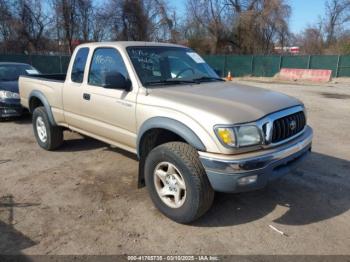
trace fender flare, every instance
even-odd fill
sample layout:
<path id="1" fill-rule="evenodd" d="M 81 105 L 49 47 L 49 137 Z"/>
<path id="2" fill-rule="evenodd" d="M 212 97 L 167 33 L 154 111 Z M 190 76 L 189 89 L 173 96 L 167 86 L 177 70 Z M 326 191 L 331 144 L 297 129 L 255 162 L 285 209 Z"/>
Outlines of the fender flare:
<path id="1" fill-rule="evenodd" d="M 43 93 L 37 90 L 34 90 L 30 93 L 29 98 L 29 108 L 31 112 L 30 103 L 30 102 L 32 98 L 36 98 L 39 99 L 44 106 L 46 111 L 47 112 L 50 123 L 54 126 L 58 126 L 57 125 L 54 119 L 51 108 L 49 104 L 47 99 Z M 32 111 L 31 113 L 33 113 Z"/>
<path id="2" fill-rule="evenodd" d="M 137 142 L 137 156 L 140 157 L 140 151 L 139 153 L 141 139 L 146 132 L 154 128 L 165 129 L 174 133 L 181 137 L 189 144 L 198 150 L 202 151 L 206 151 L 206 147 L 200 139 L 195 133 L 194 131 L 184 124 L 176 120 L 170 118 L 164 117 L 154 117 L 145 121 L 141 126 L 138 133 Z"/>

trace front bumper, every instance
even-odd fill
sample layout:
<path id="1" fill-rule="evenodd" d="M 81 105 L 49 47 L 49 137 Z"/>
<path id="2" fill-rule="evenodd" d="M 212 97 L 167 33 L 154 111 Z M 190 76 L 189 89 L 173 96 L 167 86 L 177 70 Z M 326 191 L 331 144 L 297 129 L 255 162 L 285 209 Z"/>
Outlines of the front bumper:
<path id="1" fill-rule="evenodd" d="M 287 174 L 296 167 L 297 163 L 307 155 L 311 150 L 313 134 L 312 128 L 307 126 L 303 134 L 286 144 L 271 149 L 258 151 L 257 152 L 235 155 L 220 155 L 203 152 L 199 152 L 201 161 L 205 169 L 212 187 L 215 191 L 224 192 L 241 192 L 259 189 L 265 187 L 268 182 Z M 247 184 L 241 183 L 243 177 L 249 178 L 253 177 L 257 179 Z"/>
<path id="2" fill-rule="evenodd" d="M 23 113 L 23 108 L 20 103 L 20 100 L 18 99 L 7 99 L 5 100 L 0 100 L 0 118 L 12 117 L 17 116 L 21 116 Z"/>

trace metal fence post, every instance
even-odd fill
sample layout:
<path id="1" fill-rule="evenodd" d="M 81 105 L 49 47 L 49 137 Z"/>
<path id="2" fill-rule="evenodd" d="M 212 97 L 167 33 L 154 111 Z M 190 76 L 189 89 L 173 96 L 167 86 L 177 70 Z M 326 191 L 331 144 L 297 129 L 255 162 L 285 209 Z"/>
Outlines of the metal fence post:
<path id="1" fill-rule="evenodd" d="M 335 75 L 336 79 L 339 75 L 339 71 L 340 57 L 342 56 L 338 55 L 337 63 Z"/>
<path id="2" fill-rule="evenodd" d="M 62 57 L 63 56 L 59 55 L 60 69 L 60 73 L 62 74 L 63 73 L 62 70 L 63 72 L 62 67 Z"/>
<path id="3" fill-rule="evenodd" d="M 311 63 L 311 55 L 309 55 L 308 60 L 307 70 L 308 69 L 310 69 Z"/>
<path id="4" fill-rule="evenodd" d="M 32 57 L 32 55 L 30 54 L 27 55 L 28 61 L 28 63 L 33 66 Z"/>
<path id="5" fill-rule="evenodd" d="M 227 56 L 225 53 L 224 58 L 223 73 L 224 78 L 226 76 L 227 64 Z"/>
<path id="6" fill-rule="evenodd" d="M 280 55 L 279 68 L 279 72 L 281 70 L 282 64 L 282 55 Z"/>

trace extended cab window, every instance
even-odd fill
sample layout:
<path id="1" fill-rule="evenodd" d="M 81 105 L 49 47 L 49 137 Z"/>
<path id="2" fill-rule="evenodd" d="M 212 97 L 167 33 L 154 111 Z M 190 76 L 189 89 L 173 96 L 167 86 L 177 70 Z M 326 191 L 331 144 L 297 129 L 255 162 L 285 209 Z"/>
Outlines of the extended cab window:
<path id="1" fill-rule="evenodd" d="M 129 77 L 124 62 L 120 54 L 116 49 L 112 48 L 98 48 L 94 52 L 90 68 L 88 83 L 92 85 L 105 87 L 105 78 L 111 75 L 122 74 L 127 80 Z"/>
<path id="2" fill-rule="evenodd" d="M 72 82 L 81 83 L 83 82 L 84 72 L 85 67 L 89 51 L 89 48 L 80 48 L 77 53 L 75 58 L 72 70 L 71 77 Z"/>

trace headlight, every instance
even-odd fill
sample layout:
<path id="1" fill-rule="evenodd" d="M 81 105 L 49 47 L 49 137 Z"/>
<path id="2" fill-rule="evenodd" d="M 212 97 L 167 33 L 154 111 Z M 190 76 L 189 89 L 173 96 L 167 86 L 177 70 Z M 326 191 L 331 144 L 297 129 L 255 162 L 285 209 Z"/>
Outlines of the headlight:
<path id="1" fill-rule="evenodd" d="M 261 143 L 261 136 L 259 130 L 256 126 L 250 126 L 246 125 L 248 126 L 243 126 L 237 127 L 235 128 L 237 137 L 238 145 L 241 146 L 247 146 L 256 145 Z"/>
<path id="2" fill-rule="evenodd" d="M 20 97 L 18 93 L 16 93 L 8 91 L 1 90 L 0 93 L 0 99 L 19 99 Z"/>
<path id="3" fill-rule="evenodd" d="M 262 140 L 258 127 L 254 125 L 241 125 L 243 126 L 227 127 L 219 127 L 215 128 L 215 132 L 217 135 L 222 144 L 226 146 L 235 147 L 240 147 L 251 146 L 261 144 Z"/>

